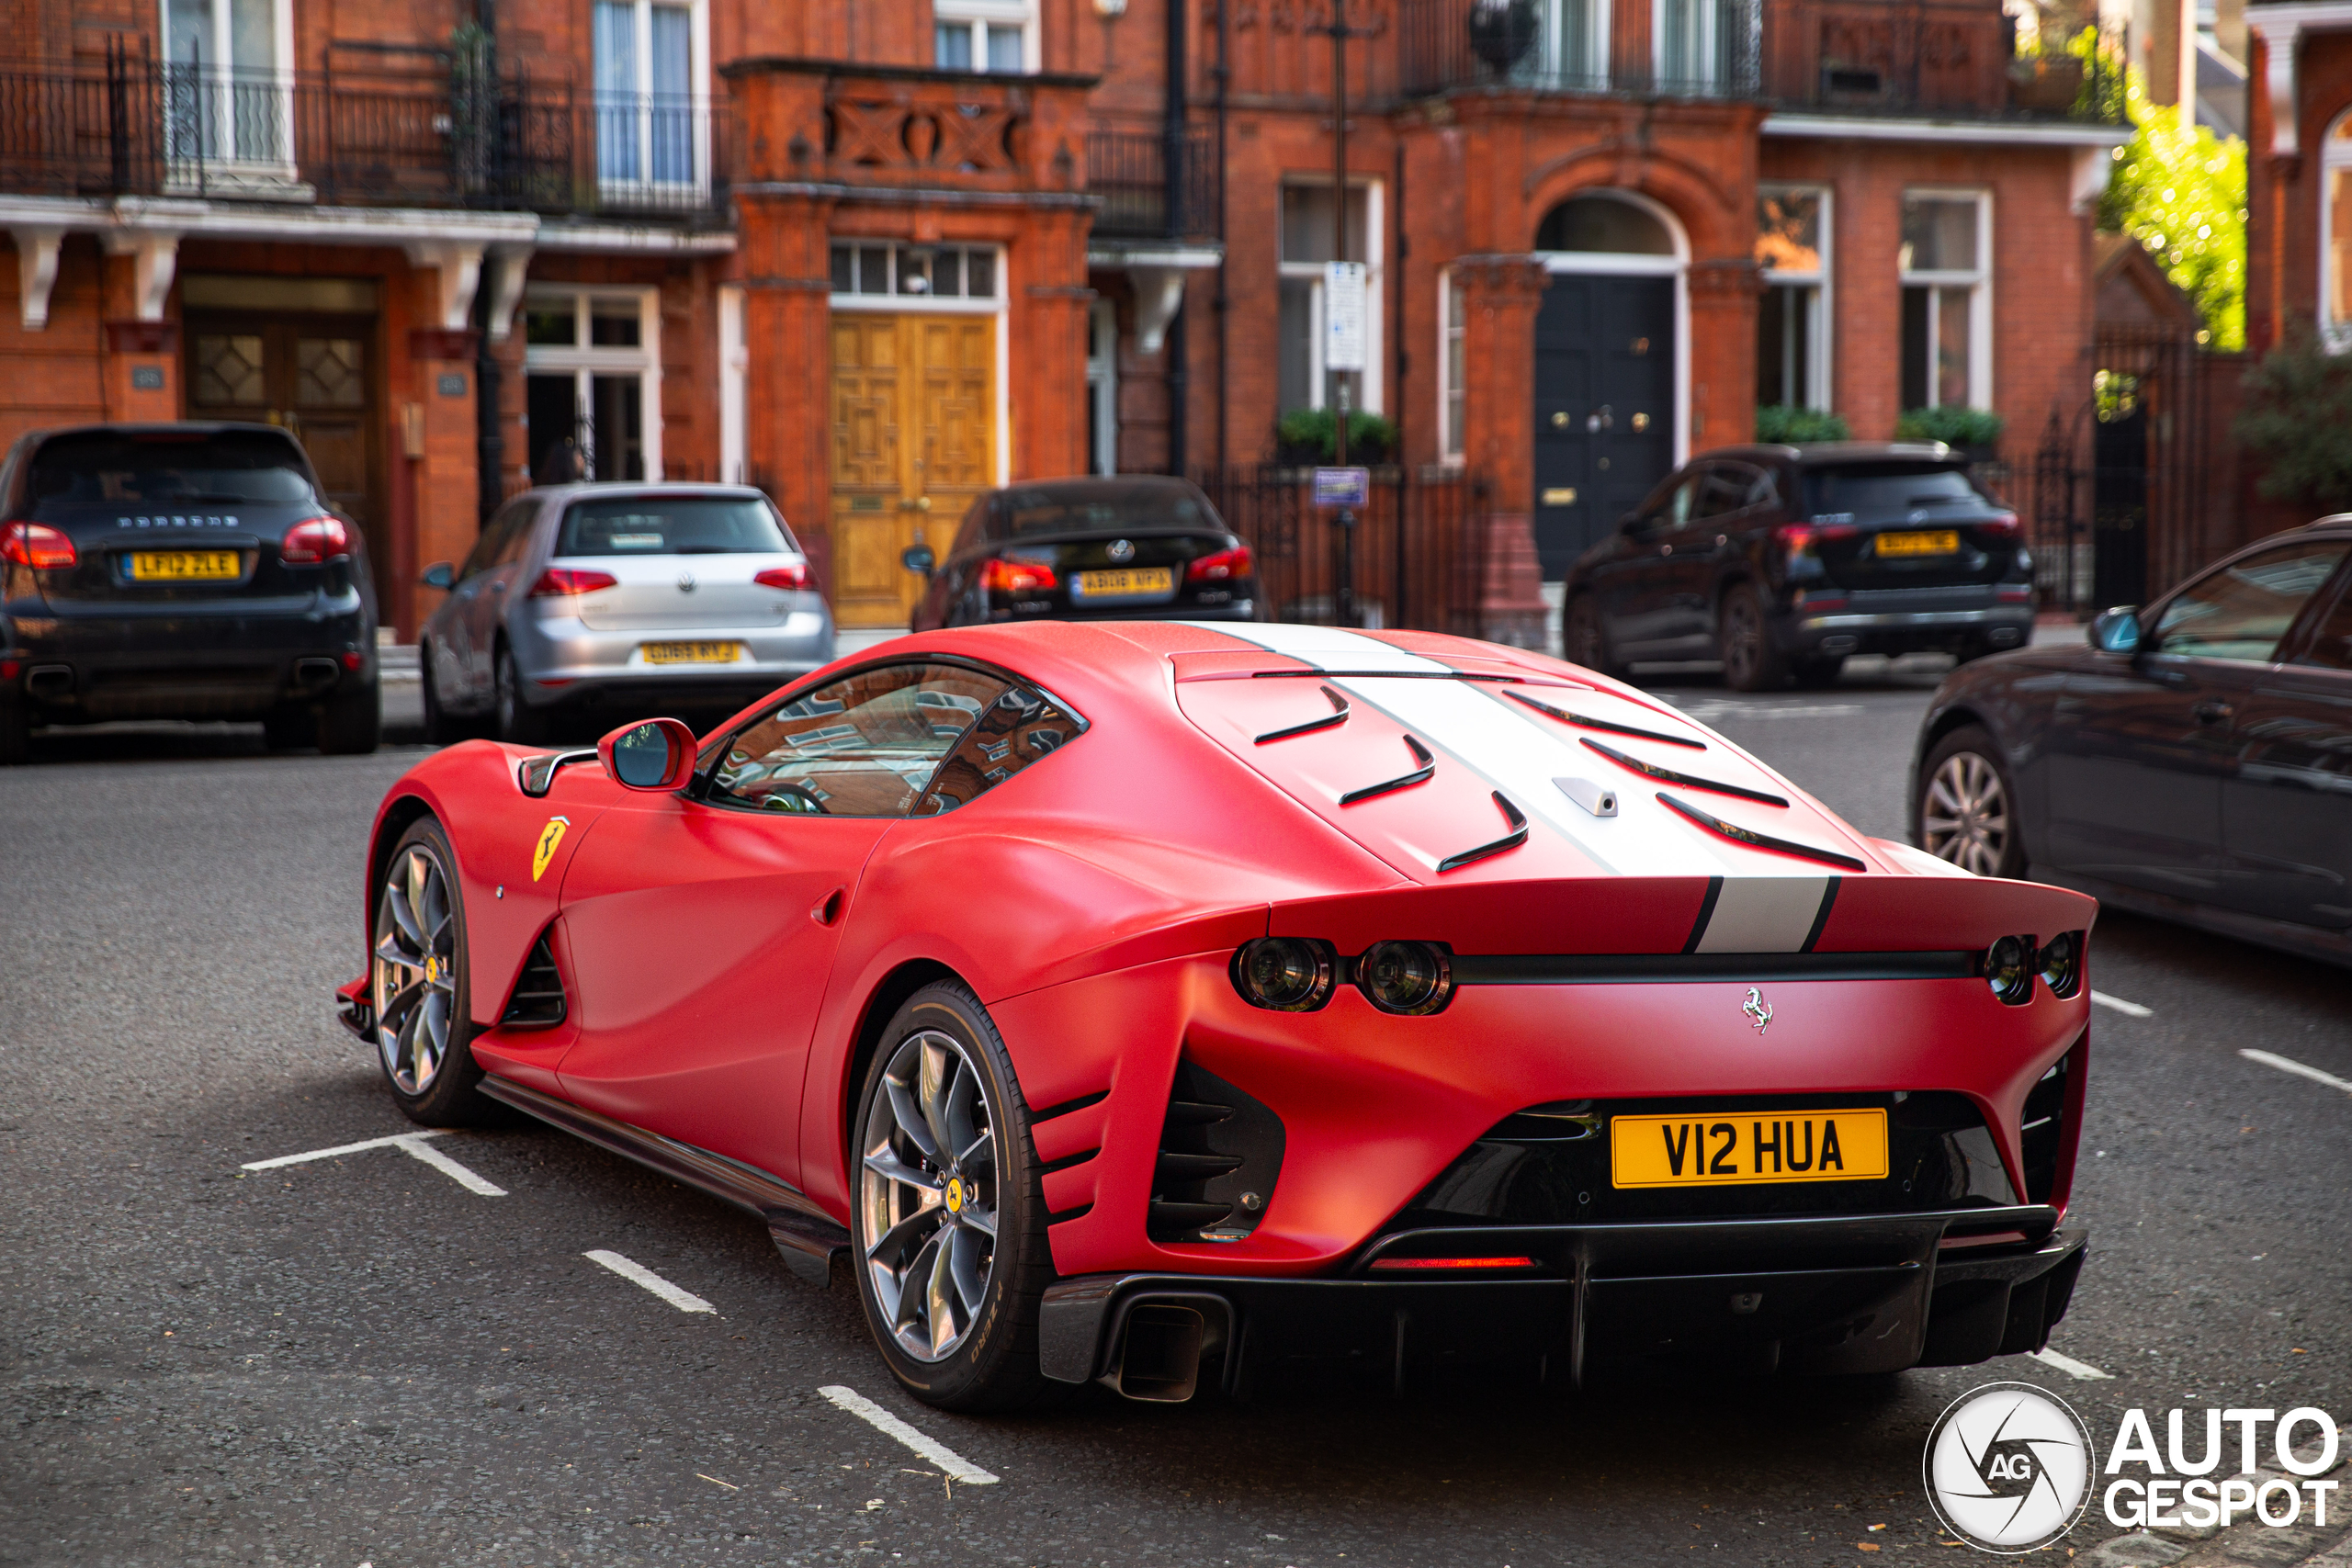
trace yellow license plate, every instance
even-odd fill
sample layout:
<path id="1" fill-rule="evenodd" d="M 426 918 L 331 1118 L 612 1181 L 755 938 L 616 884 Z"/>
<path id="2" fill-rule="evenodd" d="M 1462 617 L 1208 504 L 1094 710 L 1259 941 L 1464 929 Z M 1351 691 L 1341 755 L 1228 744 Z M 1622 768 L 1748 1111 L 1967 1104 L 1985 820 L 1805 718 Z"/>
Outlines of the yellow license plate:
<path id="1" fill-rule="evenodd" d="M 131 552 L 129 575 L 134 581 L 232 581 L 241 577 L 240 553 L 232 550 L 169 550 Z"/>
<path id="2" fill-rule="evenodd" d="M 642 644 L 641 649 L 645 663 L 658 665 L 732 663 L 738 660 L 742 646 L 736 641 L 683 641 Z"/>
<path id="3" fill-rule="evenodd" d="M 1612 1184 L 1619 1189 L 1774 1183 L 1885 1178 L 1889 1170 L 1885 1111 L 1874 1108 L 1854 1110 L 1618 1116 L 1611 1123 Z"/>
<path id="4" fill-rule="evenodd" d="M 1957 530 L 1936 530 L 1918 532 L 1886 533 L 1878 536 L 1876 552 L 1882 558 L 1938 556 L 1956 554 L 1961 547 Z"/>
<path id="5" fill-rule="evenodd" d="M 1173 587 L 1172 568 L 1156 568 L 1083 571 L 1077 574 L 1075 581 L 1079 595 L 1089 598 L 1107 598 L 1170 592 Z"/>

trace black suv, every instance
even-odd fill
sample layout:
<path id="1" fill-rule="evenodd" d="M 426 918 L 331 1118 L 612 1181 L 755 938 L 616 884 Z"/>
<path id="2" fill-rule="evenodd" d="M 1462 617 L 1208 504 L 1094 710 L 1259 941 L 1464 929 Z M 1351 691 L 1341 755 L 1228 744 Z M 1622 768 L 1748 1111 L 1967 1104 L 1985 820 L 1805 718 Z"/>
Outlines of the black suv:
<path id="1" fill-rule="evenodd" d="M 270 425 L 190 423 L 83 426 L 26 434 L 0 458 L 0 763 L 23 761 L 31 726 L 157 718 L 260 720 L 272 747 L 316 746 L 329 752 L 374 751 L 379 733 L 376 602 L 358 525 L 329 509 L 306 455 L 288 433 Z"/>
<path id="2" fill-rule="evenodd" d="M 2031 567 L 2016 513 L 1973 484 L 1965 457 L 1939 444 L 1840 443 L 1721 448 L 1697 457 L 1672 474 L 1566 574 L 1564 648 L 1568 660 L 1615 675 L 1632 661 L 1721 658 L 1728 683 L 1746 692 L 1833 681 L 1849 654 L 1945 650 L 1963 660 L 2030 642 L 2034 615 Z"/>

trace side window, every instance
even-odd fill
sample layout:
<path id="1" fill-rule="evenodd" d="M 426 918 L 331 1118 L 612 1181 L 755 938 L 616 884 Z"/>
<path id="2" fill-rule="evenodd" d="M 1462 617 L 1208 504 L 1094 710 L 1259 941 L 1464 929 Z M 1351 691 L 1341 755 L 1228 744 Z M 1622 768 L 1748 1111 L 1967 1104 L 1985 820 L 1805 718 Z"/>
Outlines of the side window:
<path id="1" fill-rule="evenodd" d="M 1759 489 L 1769 491 L 1770 478 L 1751 465 L 1730 462 L 1716 462 L 1705 466 L 1690 513 L 1694 521 L 1716 518 L 1746 508 Z"/>
<path id="2" fill-rule="evenodd" d="M 1033 687 L 1019 684 L 1005 691 L 980 714 L 978 720 L 963 737 L 914 810 L 916 816 L 938 815 L 957 807 L 1050 753 L 1084 730 L 1086 722 Z"/>
<path id="3" fill-rule="evenodd" d="M 2299 666 L 2313 666 L 2340 670 L 2352 670 L 2352 587 L 2340 592 L 2315 629 L 2309 645 L 2293 661 Z"/>
<path id="4" fill-rule="evenodd" d="M 457 575 L 461 581 L 501 563 L 503 547 L 515 530 L 518 518 L 526 513 L 526 508 L 522 502 L 510 502 L 483 525 L 475 544 Z"/>
<path id="5" fill-rule="evenodd" d="M 519 560 L 528 550 L 539 509 L 535 502 L 512 503 L 500 514 L 503 531 L 492 566 L 504 566 Z"/>
<path id="6" fill-rule="evenodd" d="M 799 695 L 736 734 L 728 743 L 711 777 L 710 798 L 718 803 L 775 812 L 864 817 L 908 816 L 933 775 L 977 720 L 1007 689 L 1007 682 L 980 671 L 943 664 L 900 663 L 865 670 Z"/>
<path id="7" fill-rule="evenodd" d="M 1694 498 L 1704 470 L 1694 468 L 1669 479 L 1643 509 L 1642 521 L 1651 528 L 1680 526 L 1690 520 Z"/>
<path id="8" fill-rule="evenodd" d="M 2167 655 L 2266 663 L 2309 599 L 2325 583 L 2346 554 L 2346 544 L 2333 540 L 2310 540 L 2267 550 L 2213 572 L 2182 592 L 2165 606 L 2150 640 L 2153 649 Z"/>

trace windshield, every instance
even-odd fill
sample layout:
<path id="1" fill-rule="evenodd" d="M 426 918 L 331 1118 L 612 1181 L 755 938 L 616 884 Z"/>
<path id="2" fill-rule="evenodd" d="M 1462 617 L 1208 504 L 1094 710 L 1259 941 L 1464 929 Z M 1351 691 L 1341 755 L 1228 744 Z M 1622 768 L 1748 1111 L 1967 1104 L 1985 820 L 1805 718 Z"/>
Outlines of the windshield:
<path id="1" fill-rule="evenodd" d="M 1971 483 L 1963 469 L 1943 465 L 1892 462 L 1813 469 L 1804 476 L 1810 513 L 1815 518 L 1842 514 L 1854 518 L 1882 517 L 1920 508 L 1987 505 L 1987 500 Z"/>
<path id="2" fill-rule="evenodd" d="M 766 502 L 755 497 L 707 496 L 636 496 L 576 502 L 566 513 L 554 554 L 560 557 L 728 553 L 782 553 L 797 548 Z"/>
<path id="3" fill-rule="evenodd" d="M 1199 497 L 1181 486 L 1162 484 L 1123 486 L 1091 485 L 1082 489 L 1014 488 L 1001 498 L 1004 513 L 1012 536 L 1168 528 L 1209 527 L 1223 531 L 1223 525 Z"/>
<path id="4" fill-rule="evenodd" d="M 288 439 L 256 432 L 225 432 L 214 434 L 93 434 L 62 436 L 43 443 L 34 456 L 28 477 L 33 502 L 175 504 L 285 502 L 303 504 L 313 498 L 296 450 Z"/>

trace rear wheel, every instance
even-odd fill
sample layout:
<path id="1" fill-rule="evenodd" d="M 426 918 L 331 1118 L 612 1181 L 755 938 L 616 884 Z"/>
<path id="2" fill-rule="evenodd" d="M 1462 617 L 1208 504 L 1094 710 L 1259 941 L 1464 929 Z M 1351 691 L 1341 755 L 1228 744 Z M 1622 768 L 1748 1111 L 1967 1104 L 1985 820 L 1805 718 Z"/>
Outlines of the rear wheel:
<path id="1" fill-rule="evenodd" d="M 1591 593 L 1581 593 L 1569 603 L 1564 620 L 1564 651 L 1567 660 L 1614 679 L 1624 679 L 1628 672 L 1626 665 L 1611 658 L 1605 622 L 1596 599 Z"/>
<path id="2" fill-rule="evenodd" d="M 2016 878 L 2025 875 L 2027 863 L 2018 820 L 2015 788 L 1997 742 L 1980 726 L 1965 726 L 1944 736 L 1929 752 L 1920 770 L 1921 791 L 1915 813 L 1918 844 L 1928 852 L 1980 875 Z"/>
<path id="3" fill-rule="evenodd" d="M 0 766 L 18 766 L 28 761 L 29 750 L 30 717 L 23 699 L 9 694 L 0 694 Z"/>
<path id="4" fill-rule="evenodd" d="M 470 1125 L 495 1119 L 494 1104 L 476 1090 L 483 1073 L 471 1056 L 470 971 L 462 896 L 447 840 L 438 822 L 428 816 L 413 825 L 398 842 L 376 897 L 369 993 L 381 1066 L 396 1103 L 410 1119 L 426 1126 Z"/>
<path id="5" fill-rule="evenodd" d="M 548 742 L 552 726 L 547 714 L 531 706 L 523 695 L 521 681 L 509 648 L 502 644 L 497 650 L 494 671 L 495 691 L 495 720 L 498 739 L 517 745 L 540 745 Z"/>
<path id="6" fill-rule="evenodd" d="M 1770 641 L 1763 602 L 1753 584 L 1744 583 L 1734 586 L 1724 597 L 1718 615 L 1718 643 L 1726 683 L 1737 690 L 1754 692 L 1779 690 L 1788 682 L 1788 670 L 1785 660 Z"/>
<path id="7" fill-rule="evenodd" d="M 338 693 L 321 705 L 316 725 L 319 750 L 327 755 L 368 754 L 377 750 L 380 742 L 381 724 L 380 688 L 373 682 Z"/>
<path id="8" fill-rule="evenodd" d="M 1040 1172 L 1017 1084 L 1001 1037 L 977 997 L 960 983 L 941 981 L 910 997 L 888 1025 L 862 1089 L 855 1121 L 854 1253 L 861 1300 L 882 1358 L 911 1395 L 942 1409 L 1001 1410 L 1035 1404 L 1056 1391 L 1039 1371 L 1035 1327 L 1041 1293 L 1053 1276 Z"/>
<path id="9" fill-rule="evenodd" d="M 435 652 L 429 644 L 421 644 L 418 651 L 424 739 L 428 744 L 437 746 L 448 745 L 469 738 L 469 727 L 447 710 L 441 700 L 434 670 Z"/>

